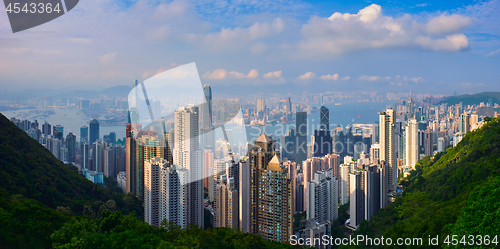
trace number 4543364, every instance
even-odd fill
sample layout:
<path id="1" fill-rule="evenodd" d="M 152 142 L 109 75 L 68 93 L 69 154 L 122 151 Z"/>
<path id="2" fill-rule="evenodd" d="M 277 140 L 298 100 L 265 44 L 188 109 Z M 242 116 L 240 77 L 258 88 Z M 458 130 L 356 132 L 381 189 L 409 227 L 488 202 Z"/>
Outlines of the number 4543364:
<path id="1" fill-rule="evenodd" d="M 444 244 L 451 245 L 459 245 L 457 244 L 467 245 L 474 246 L 472 245 L 478 246 L 483 245 L 487 246 L 492 245 L 498 245 L 498 235 L 491 236 L 489 235 L 471 235 L 459 237 L 458 235 L 449 235 L 444 239 Z"/>
<path id="2" fill-rule="evenodd" d="M 31 4 L 26 3 L 23 5 L 20 3 L 9 3 L 9 4 L 5 10 L 9 13 L 22 13 L 20 12 L 29 13 L 41 13 L 39 14 L 45 13 L 49 14 L 53 12 L 57 12 L 58 13 L 61 11 L 59 2 L 54 6 L 50 3 L 29 3 Z"/>

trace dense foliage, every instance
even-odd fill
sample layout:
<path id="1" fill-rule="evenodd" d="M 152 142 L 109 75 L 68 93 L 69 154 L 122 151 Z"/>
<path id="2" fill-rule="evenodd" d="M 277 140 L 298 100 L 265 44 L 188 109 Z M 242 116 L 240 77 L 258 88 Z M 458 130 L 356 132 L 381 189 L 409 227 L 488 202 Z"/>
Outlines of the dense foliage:
<path id="1" fill-rule="evenodd" d="M 425 242 L 429 235 L 443 239 L 450 234 L 461 235 L 475 234 L 486 235 L 500 235 L 500 170 L 500 118 L 490 120 L 482 129 L 468 133 L 458 145 L 434 156 L 421 159 L 418 163 L 415 170 L 406 178 L 401 183 L 405 188 L 404 196 L 391 205 L 383 209 L 368 222 L 364 221 L 355 233 L 374 237 L 409 238 L 424 238 Z M 439 244 L 444 247 L 442 239 Z"/>
<path id="2" fill-rule="evenodd" d="M 104 211 L 99 219 L 92 219 L 84 217 L 74 218 L 51 236 L 54 248 L 101 248 L 105 249 L 118 248 L 212 248 L 291 248 L 290 245 L 265 240 L 263 237 L 237 231 L 230 228 L 219 228 L 203 230 L 194 226 L 189 229 L 181 229 L 172 223 L 163 222 L 165 228 L 156 228 L 138 220 L 132 215 L 123 215 L 119 212 L 114 212 Z"/>

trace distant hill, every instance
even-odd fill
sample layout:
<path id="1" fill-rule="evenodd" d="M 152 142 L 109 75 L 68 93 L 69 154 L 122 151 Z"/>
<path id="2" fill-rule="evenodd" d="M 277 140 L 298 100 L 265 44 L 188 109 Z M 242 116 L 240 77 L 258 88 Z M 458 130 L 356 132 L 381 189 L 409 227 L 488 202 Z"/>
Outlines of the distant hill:
<path id="1" fill-rule="evenodd" d="M 445 99 L 440 102 L 441 103 L 446 103 L 449 105 L 453 105 L 458 104 L 461 102 L 465 105 L 476 105 L 482 103 L 480 102 L 488 103 L 489 98 L 492 98 L 493 104 L 496 103 L 500 104 L 500 92 L 482 92 L 484 93 L 480 93 L 471 95 L 469 94 L 457 96 L 452 96 Z"/>
<path id="2" fill-rule="evenodd" d="M 450 234 L 457 235 L 459 241 L 463 236 L 474 235 L 491 236 L 490 241 L 496 235 L 500 236 L 500 117 L 487 123 L 481 129 L 468 133 L 458 145 L 432 157 L 427 156 L 418 162 L 414 171 L 400 183 L 405 187 L 404 195 L 394 203 L 381 210 L 368 222 L 362 222 L 356 234 L 368 235 L 370 237 L 390 237 L 394 239 L 399 238 L 422 238 L 426 244 L 429 235 L 434 237 L 439 234 L 441 248 L 445 247 L 444 240 Z M 484 248 L 499 248 L 500 238 L 497 238 L 498 245 L 491 244 Z"/>

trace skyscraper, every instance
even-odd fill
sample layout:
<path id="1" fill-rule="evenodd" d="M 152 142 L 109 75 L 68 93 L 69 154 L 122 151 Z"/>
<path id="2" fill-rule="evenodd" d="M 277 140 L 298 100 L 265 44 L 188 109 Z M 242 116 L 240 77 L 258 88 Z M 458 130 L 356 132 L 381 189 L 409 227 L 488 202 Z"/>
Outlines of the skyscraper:
<path id="1" fill-rule="evenodd" d="M 265 102 L 264 104 L 264 99 L 262 98 L 258 98 L 257 103 L 257 113 L 262 111 L 263 112 L 264 112 Z"/>
<path id="2" fill-rule="evenodd" d="M 330 118 L 329 113 L 329 109 L 323 105 L 322 105 L 320 109 L 320 129 L 329 130 L 329 120 Z"/>
<path id="3" fill-rule="evenodd" d="M 208 149 L 214 150 L 215 137 L 212 131 L 213 129 L 213 125 L 212 121 L 213 113 L 212 93 L 210 85 L 206 84 L 203 87 L 203 91 L 206 102 L 202 104 L 201 109 L 201 127 L 200 127 L 202 143 L 203 148 Z"/>
<path id="4" fill-rule="evenodd" d="M 229 178 L 225 175 L 221 175 L 221 180 L 216 186 L 215 211 L 216 211 L 215 218 L 215 227 L 225 227 L 238 228 L 239 217 L 238 213 L 239 211 L 238 190 L 234 184 L 234 178 Z"/>
<path id="5" fill-rule="evenodd" d="M 297 138 L 296 147 L 296 161 L 297 165 L 301 165 L 303 161 L 307 158 L 307 113 L 305 112 L 296 112 L 296 140 Z"/>
<path id="6" fill-rule="evenodd" d="M 90 122 L 89 127 L 90 127 L 89 132 L 89 144 L 93 144 L 95 141 L 99 140 L 100 136 L 99 129 L 99 123 L 97 119 L 94 119 Z"/>
<path id="7" fill-rule="evenodd" d="M 71 163 L 75 163 L 76 161 L 76 137 L 71 131 L 67 136 L 65 141 L 67 150 L 68 150 L 68 156 L 67 161 Z"/>
<path id="8" fill-rule="evenodd" d="M 195 106 L 190 106 L 188 107 L 182 107 L 175 111 L 174 118 L 175 125 L 174 130 L 174 145 L 173 156 L 174 164 L 187 170 L 189 175 L 189 181 L 187 189 L 188 199 L 186 204 L 187 210 L 186 209 L 188 223 L 196 224 L 200 227 L 204 227 L 203 184 L 203 163 L 201 159 L 201 155 L 202 151 L 199 148 L 199 108 Z"/>
<path id="9" fill-rule="evenodd" d="M 286 114 L 290 114 L 292 111 L 292 107 L 291 98 L 289 97 L 287 97 L 285 104 L 285 110 Z"/>
<path id="10" fill-rule="evenodd" d="M 63 126 L 59 125 L 55 125 L 57 126 L 53 126 L 53 137 L 58 139 L 63 140 L 64 129 Z"/>
<path id="11" fill-rule="evenodd" d="M 428 126 L 425 132 L 425 142 L 424 140 L 425 146 L 425 155 L 428 156 L 432 156 L 433 154 L 433 133 L 430 129 Z"/>
<path id="12" fill-rule="evenodd" d="M 83 142 L 88 143 L 89 137 L 88 138 L 89 132 L 89 131 L 88 127 L 84 125 L 80 129 L 80 142 Z"/>
<path id="13" fill-rule="evenodd" d="M 460 115 L 459 131 L 463 134 L 465 135 L 466 134 L 470 131 L 470 115 L 467 113 L 465 112 Z"/>
<path id="14" fill-rule="evenodd" d="M 51 135 L 51 126 L 46 120 L 44 124 L 42 124 L 42 133 L 45 137 L 49 135 Z"/>
<path id="15" fill-rule="evenodd" d="M 405 157 L 406 163 L 405 161 L 405 166 L 410 167 L 414 170 L 415 165 L 419 159 L 418 146 L 418 125 L 415 119 L 411 119 L 406 125 L 405 134 L 405 139 L 406 149 L 405 153 L 406 153 Z"/>
<path id="16" fill-rule="evenodd" d="M 289 241 L 292 231 L 292 218 L 293 202 L 292 195 L 293 191 L 292 186 L 292 180 L 289 175 L 289 170 L 279 160 L 279 153 L 275 151 L 272 140 L 266 135 L 263 132 L 256 141 L 253 149 L 249 152 L 250 170 L 250 183 L 251 187 L 250 192 L 250 221 L 251 225 L 250 229 L 252 233 L 261 235 L 268 240 L 273 240 L 281 242 Z"/>
<path id="17" fill-rule="evenodd" d="M 326 129 L 316 129 L 314 132 L 313 154 L 314 157 L 322 157 L 333 152 L 332 139 L 330 133 L 330 131 Z"/>
<path id="18" fill-rule="evenodd" d="M 379 117 L 380 141 L 380 160 L 385 162 L 387 166 L 388 170 L 388 189 L 395 191 L 397 186 L 397 168 L 395 156 L 395 124 L 396 114 L 394 109 L 388 109 L 385 111 L 380 113 Z"/>
<path id="19" fill-rule="evenodd" d="M 316 222 L 321 223 L 327 221 L 333 223 L 338 217 L 338 183 L 337 179 L 334 175 L 333 169 L 327 169 L 327 170 L 316 172 L 312 181 L 307 183 L 308 185 L 308 199 L 309 197 L 307 212 L 307 220 L 316 219 Z"/>

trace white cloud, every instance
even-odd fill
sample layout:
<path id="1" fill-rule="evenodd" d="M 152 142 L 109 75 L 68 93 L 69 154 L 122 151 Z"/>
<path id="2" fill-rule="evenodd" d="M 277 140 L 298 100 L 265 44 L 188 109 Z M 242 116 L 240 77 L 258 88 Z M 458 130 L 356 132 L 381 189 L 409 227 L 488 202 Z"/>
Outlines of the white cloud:
<path id="1" fill-rule="evenodd" d="M 117 52 L 112 52 L 98 57 L 100 63 L 105 66 L 113 64 L 115 61 L 115 57 L 117 54 Z"/>
<path id="2" fill-rule="evenodd" d="M 350 79 L 350 76 L 344 76 L 346 77 L 343 77 L 340 79 L 345 81 Z"/>
<path id="3" fill-rule="evenodd" d="M 492 56 L 496 54 L 500 53 L 500 49 L 498 49 L 496 50 L 491 52 L 486 55 L 486 57 Z"/>
<path id="4" fill-rule="evenodd" d="M 205 74 L 203 74 L 202 78 L 206 79 L 210 79 L 215 80 L 225 79 L 227 75 L 227 71 L 223 69 L 215 69 L 211 74 L 208 70 Z"/>
<path id="5" fill-rule="evenodd" d="M 258 77 L 259 76 L 258 71 L 259 70 L 253 69 L 246 75 L 240 72 L 232 71 L 227 74 L 231 75 L 236 78 L 248 78 L 253 79 Z"/>
<path id="6" fill-rule="evenodd" d="M 336 12 L 328 18 L 312 17 L 307 23 L 303 25 L 301 31 L 305 39 L 299 43 L 299 49 L 309 55 L 319 55 L 327 53 L 336 54 L 365 49 L 388 48 L 420 48 L 432 50 L 458 51 L 469 47 L 468 39 L 462 32 L 472 24 L 472 19 L 457 14 L 441 16 L 430 18 L 426 24 L 420 23 L 409 14 L 405 14 L 397 18 L 383 15 L 382 7 L 375 3 L 361 10 L 356 14 Z M 447 36 L 442 38 L 443 34 Z"/>
<path id="7" fill-rule="evenodd" d="M 470 26 L 472 21 L 471 18 L 463 16 L 457 14 L 447 15 L 444 14 L 437 17 L 430 18 L 428 22 L 425 27 L 429 34 L 447 34 L 460 32 L 469 26 Z"/>
<path id="8" fill-rule="evenodd" d="M 320 76 L 321 79 L 326 80 L 338 80 L 339 76 L 338 74 L 332 74 L 334 75 L 326 74 L 328 75 L 324 75 Z"/>
<path id="9" fill-rule="evenodd" d="M 411 78 L 410 80 L 416 83 L 416 84 L 420 83 L 423 79 L 420 77 L 416 78 Z M 407 77 L 405 75 L 405 81 Z"/>
<path id="10" fill-rule="evenodd" d="M 311 79 L 315 78 L 315 73 L 311 72 L 308 72 L 304 74 L 299 76 L 298 79 L 302 80 Z"/>
<path id="11" fill-rule="evenodd" d="M 276 71 L 267 73 L 263 75 L 263 78 L 276 78 L 281 77 L 281 75 L 282 71 L 280 70 L 281 71 Z"/>
<path id="12" fill-rule="evenodd" d="M 420 4 L 416 4 L 415 7 L 424 7 L 428 6 L 428 3 L 422 3 Z"/>
<path id="13" fill-rule="evenodd" d="M 387 76 L 388 77 L 372 76 L 363 75 L 359 77 L 358 80 L 365 81 L 376 81 L 391 80 L 391 77 Z"/>

